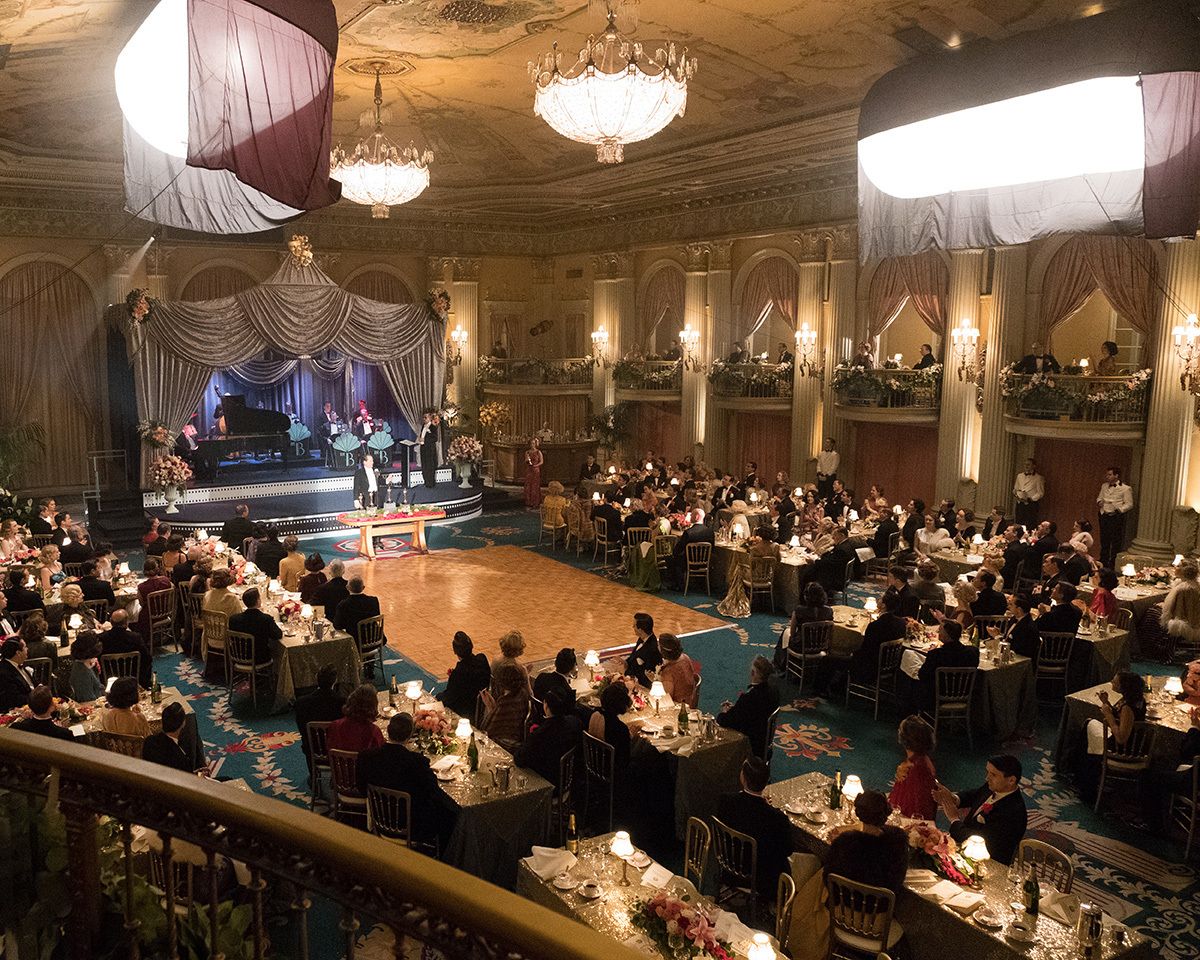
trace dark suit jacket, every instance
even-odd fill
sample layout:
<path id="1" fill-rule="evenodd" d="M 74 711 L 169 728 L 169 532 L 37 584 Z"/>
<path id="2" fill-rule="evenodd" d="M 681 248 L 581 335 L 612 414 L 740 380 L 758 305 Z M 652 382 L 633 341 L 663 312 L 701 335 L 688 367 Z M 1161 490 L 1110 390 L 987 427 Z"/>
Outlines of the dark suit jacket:
<path id="1" fill-rule="evenodd" d="M 701 523 L 694 524 L 683 531 L 682 535 L 676 539 L 673 549 L 673 557 L 683 563 L 687 544 L 706 542 L 711 544 L 715 543 L 715 534 L 712 528 Z"/>
<path id="2" fill-rule="evenodd" d="M 985 522 L 982 533 L 985 540 L 989 540 L 993 537 L 1002 534 L 1004 530 L 1008 527 L 1009 521 L 1003 517 L 997 521 L 993 521 L 989 516 Z"/>
<path id="3" fill-rule="evenodd" d="M 944 643 L 930 651 L 920 669 L 917 679 L 921 685 L 922 705 L 927 708 L 932 708 L 936 691 L 936 669 L 944 667 L 954 668 L 971 667 L 978 668 L 980 653 L 979 648 L 959 642 Z"/>
<path id="4" fill-rule="evenodd" d="M 54 530 L 52 520 L 38 516 L 31 519 L 29 526 L 31 535 L 40 536 L 44 536 L 51 535 Z"/>
<path id="5" fill-rule="evenodd" d="M 79 585 L 83 593 L 84 600 L 105 600 L 109 603 L 110 613 L 116 602 L 114 591 L 109 583 L 94 576 L 82 577 L 79 581 Z"/>
<path id="6" fill-rule="evenodd" d="M 151 686 L 152 656 L 148 643 L 141 635 L 125 626 L 113 626 L 110 630 L 100 634 L 103 654 L 111 654 L 137 652 L 140 654 L 138 680 L 140 686 L 145 690 Z"/>
<path id="7" fill-rule="evenodd" d="M 1059 547 L 1059 542 L 1056 536 L 1052 535 L 1048 535 L 1039 539 L 1028 547 L 1028 556 L 1031 562 L 1035 560 L 1038 566 L 1034 569 L 1040 570 L 1041 563 L 1044 557 L 1048 554 L 1055 553 Z"/>
<path id="8" fill-rule="evenodd" d="M 355 471 L 353 485 L 353 492 L 355 499 L 365 497 L 368 492 L 368 480 L 365 468 L 361 463 Z M 378 467 L 374 467 L 377 488 L 376 493 L 377 501 L 381 506 L 386 492 L 382 474 Z M 429 431 L 433 435 L 434 431 Z"/>
<path id="9" fill-rule="evenodd" d="M 908 839 L 904 832 L 897 827 L 886 824 L 881 835 L 872 835 L 860 830 L 850 830 L 837 837 L 831 844 L 825 865 L 826 873 L 840 875 L 857 882 L 888 889 L 898 894 L 904 884 L 908 863 Z"/>
<path id="10" fill-rule="evenodd" d="M 176 584 L 189 582 L 195 574 L 194 563 L 186 558 L 174 566 L 170 572 L 170 579 Z"/>
<path id="11" fill-rule="evenodd" d="M 898 616 L 906 618 L 916 618 L 920 611 L 921 600 L 909 584 L 905 584 L 902 588 L 897 590 L 890 585 L 884 593 L 890 593 L 897 597 L 900 605 L 895 609 Z"/>
<path id="12" fill-rule="evenodd" d="M 722 795 L 718 800 L 716 817 L 728 827 L 756 839 L 757 867 L 757 887 L 761 895 L 772 896 L 778 882 L 779 875 L 787 869 L 787 860 L 794 847 L 790 823 L 783 812 L 771 806 L 763 797 L 743 792 Z"/>
<path id="13" fill-rule="evenodd" d="M 1023 374 L 1033 374 L 1038 372 L 1037 360 L 1042 360 L 1042 372 L 1050 372 L 1057 373 L 1061 372 L 1060 364 L 1054 356 L 1048 353 L 1040 356 L 1031 353 L 1026 355 L 1019 361 L 1015 372 Z"/>
<path id="14" fill-rule="evenodd" d="M 779 696 L 777 688 L 769 681 L 763 683 L 750 685 L 729 709 L 719 714 L 716 719 L 720 726 L 741 732 L 747 736 L 753 756 L 762 757 L 765 751 L 770 716 L 779 705 Z"/>
<path id="15" fill-rule="evenodd" d="M 272 642 L 282 639 L 282 629 L 276 620 L 258 608 L 250 608 L 229 618 L 229 631 L 248 634 L 254 638 L 253 648 L 255 664 L 269 663 L 272 658 Z"/>
<path id="16" fill-rule="evenodd" d="M 301 746 L 306 758 L 310 752 L 307 724 L 311 722 L 331 722 L 342 718 L 345 697 L 333 690 L 327 691 L 318 688 L 313 692 L 298 698 L 293 706 L 297 728 L 301 736 Z"/>
<path id="17" fill-rule="evenodd" d="M 17 721 L 12 724 L 12 729 L 45 735 L 64 740 L 74 740 L 74 735 L 67 729 L 50 719 L 40 719 L 29 717 Z"/>
<path id="18" fill-rule="evenodd" d="M 60 547 L 60 560 L 63 564 L 72 563 L 82 563 L 90 559 L 94 556 L 94 552 L 92 548 L 86 544 L 71 540 L 68 544 Z"/>
<path id="19" fill-rule="evenodd" d="M 579 479 L 581 481 L 594 479 L 602 473 L 600 464 L 594 463 L 589 467 L 586 462 L 580 466 Z"/>
<path id="20" fill-rule="evenodd" d="M 890 516 L 880 521 L 871 543 L 877 558 L 883 558 L 888 556 L 889 544 L 890 537 L 899 531 L 899 525 Z"/>
<path id="21" fill-rule="evenodd" d="M 641 509 L 636 509 L 629 514 L 625 521 L 625 528 L 646 527 L 648 528 L 652 526 L 655 518 L 649 513 Z"/>
<path id="22" fill-rule="evenodd" d="M 357 639 L 358 631 L 358 625 L 362 620 L 379 615 L 380 611 L 379 601 L 377 597 L 364 594 L 347 595 L 345 600 L 340 602 L 332 618 L 332 622 L 338 629 L 346 631 L 353 637 Z"/>
<path id="23" fill-rule="evenodd" d="M 247 517 L 234 516 L 223 524 L 220 539 L 232 546 L 240 550 L 245 539 L 252 537 L 254 533 L 254 523 Z"/>
<path id="24" fill-rule="evenodd" d="M 915 539 L 917 531 L 923 527 L 924 522 L 922 517 L 915 513 L 907 518 L 902 528 L 902 537 L 905 543 L 911 547 L 915 548 L 916 544 Z"/>
<path id="25" fill-rule="evenodd" d="M 286 549 L 279 541 L 272 541 L 268 539 L 259 544 L 255 553 L 255 564 L 267 575 L 272 578 L 278 577 L 280 561 L 287 555 Z"/>
<path id="26" fill-rule="evenodd" d="M 1037 623 L 1039 634 L 1048 632 L 1073 634 L 1077 632 L 1082 616 L 1082 611 L 1072 603 L 1065 604 L 1059 603 L 1038 618 Z"/>
<path id="27" fill-rule="evenodd" d="M 160 732 L 151 735 L 143 741 L 142 758 L 147 761 L 169 767 L 182 772 L 193 773 L 194 769 L 191 759 L 185 751 L 166 733 Z"/>
<path id="28" fill-rule="evenodd" d="M 1061 579 L 1077 587 L 1083 578 L 1091 575 L 1092 567 L 1088 559 L 1078 553 L 1074 553 L 1061 568 Z"/>
<path id="29" fill-rule="evenodd" d="M 160 535 L 145 548 L 145 556 L 156 556 L 161 557 L 166 550 L 169 542 L 168 538 L 164 537 Z"/>
<path id="30" fill-rule="evenodd" d="M 1036 660 L 1040 645 L 1040 636 L 1037 622 L 1029 615 L 1025 615 L 1013 625 L 1008 632 L 1007 639 L 1012 649 L 1016 654 Z"/>
<path id="31" fill-rule="evenodd" d="M 312 606 L 324 606 L 326 619 L 331 619 L 338 606 L 349 594 L 347 582 L 344 577 L 333 577 L 317 588 L 313 595 Z"/>
<path id="32" fill-rule="evenodd" d="M 5 594 L 8 601 L 8 609 L 12 611 L 41 610 L 45 609 L 44 603 L 39 593 L 21 586 L 13 586 L 6 590 Z"/>
<path id="33" fill-rule="evenodd" d="M 532 688 L 534 696 L 539 700 L 545 701 L 547 693 L 552 690 L 557 689 L 568 695 L 574 695 L 569 679 L 556 671 L 551 670 L 538 674 L 533 680 Z"/>
<path id="34" fill-rule="evenodd" d="M 450 670 L 445 688 L 438 694 L 438 699 L 458 715 L 474 718 L 478 695 L 481 691 L 488 688 L 491 682 L 491 666 L 485 654 L 476 653 L 460 661 Z"/>
<path id="35" fill-rule="evenodd" d="M 1003 564 L 1001 574 L 1006 588 L 1015 593 L 1017 587 L 1017 571 L 1028 555 L 1029 547 L 1021 541 L 1016 540 L 1006 546 L 1003 553 Z M 1033 567 L 1033 574 L 1037 575 L 1038 567 Z"/>
<path id="36" fill-rule="evenodd" d="M 850 667 L 850 679 L 857 683 L 873 683 L 877 675 L 879 649 L 885 643 L 905 638 L 907 627 L 906 621 L 902 617 L 883 612 L 866 627 L 863 642 L 854 653 Z"/>
<path id="37" fill-rule="evenodd" d="M 975 602 L 971 604 L 971 608 L 973 616 L 1001 616 L 1007 611 L 1007 601 L 1005 595 L 994 589 L 980 590 Z"/>
<path id="38" fill-rule="evenodd" d="M 634 648 L 626 659 L 625 668 L 626 675 L 634 678 L 643 686 L 650 687 L 650 682 L 648 674 L 659 667 L 663 661 L 658 645 L 656 634 L 650 634 L 646 639 L 637 641 Z"/>
<path id="39" fill-rule="evenodd" d="M 849 541 L 844 541 L 834 547 L 812 564 L 812 569 L 809 580 L 817 580 L 827 591 L 842 590 L 846 574 L 846 565 L 857 558 L 854 548 L 850 546 Z"/>
<path id="40" fill-rule="evenodd" d="M 440 837 L 444 840 L 448 838 L 453 827 L 456 811 L 440 787 L 426 757 L 399 744 L 389 742 L 379 747 L 359 753 L 357 765 L 358 786 L 364 793 L 370 785 L 406 792 L 411 796 L 412 827 L 415 834 L 422 838 Z"/>
<path id="41" fill-rule="evenodd" d="M 592 510 L 592 519 L 604 519 L 607 524 L 607 533 L 609 541 L 619 541 L 623 539 L 624 533 L 623 521 L 619 512 L 611 503 L 604 501 Z"/>
<path id="42" fill-rule="evenodd" d="M 983 837 L 992 860 L 1007 865 L 1013 861 L 1019 844 L 1026 831 L 1028 815 L 1023 794 L 1019 789 L 1001 799 L 986 813 L 981 813 L 980 808 L 992 793 L 985 784 L 976 789 L 959 795 L 959 806 L 967 810 L 966 817 L 950 825 L 949 833 L 960 844 L 969 836 L 977 834 Z"/>
<path id="43" fill-rule="evenodd" d="M 0 712 L 7 712 L 26 705 L 33 688 L 32 681 L 29 675 L 11 661 L 3 660 L 0 664 Z"/>
<path id="44" fill-rule="evenodd" d="M 551 716 L 535 726 L 513 755 L 514 764 L 534 771 L 553 784 L 559 783 L 559 766 L 561 758 L 580 742 L 582 727 L 579 717 L 573 714 L 561 716 Z"/>

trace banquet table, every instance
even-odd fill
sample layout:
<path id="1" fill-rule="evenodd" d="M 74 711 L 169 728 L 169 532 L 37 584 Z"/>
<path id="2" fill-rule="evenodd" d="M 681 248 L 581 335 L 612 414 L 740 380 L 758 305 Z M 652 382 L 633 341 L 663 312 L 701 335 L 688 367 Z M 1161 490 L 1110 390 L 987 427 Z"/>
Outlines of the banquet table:
<path id="1" fill-rule="evenodd" d="M 441 858 L 444 862 L 509 890 L 514 886 L 518 859 L 527 854 L 532 844 L 544 842 L 554 786 L 532 770 L 513 767 L 509 790 L 502 793 L 492 782 L 493 770 L 500 764 L 512 765 L 512 754 L 477 730 L 476 741 L 480 754 L 479 771 L 475 774 L 468 773 L 464 756 L 449 772 L 438 775 L 441 788 L 458 809 L 455 826 Z M 459 718 L 425 692 L 417 704 L 417 710 L 444 711 L 452 732 Z M 388 692 L 379 692 L 379 726 L 386 732 L 387 721 L 397 711 L 389 706 Z M 431 757 L 432 764 L 441 758 Z"/>
<path id="2" fill-rule="evenodd" d="M 296 690 L 317 686 L 317 672 L 328 663 L 338 667 L 338 683 L 352 686 L 358 683 L 361 675 L 361 664 L 356 643 L 348 633 L 327 628 L 326 636 L 320 641 L 312 640 L 307 626 L 295 624 L 282 624 L 283 638 L 272 645 L 275 685 L 271 712 L 287 711 L 296 698 Z"/>
<path id="3" fill-rule="evenodd" d="M 700 895 L 689 880 L 675 875 L 651 859 L 639 868 L 630 863 L 628 868 L 629 886 L 621 886 L 622 862 L 609 852 L 614 834 L 610 833 L 580 841 L 578 859 L 560 875 L 566 878 L 560 883 L 572 889 L 563 889 L 554 882 L 558 878 L 542 879 L 525 858 L 520 861 L 517 874 L 517 892 L 531 901 L 581 923 L 646 956 L 674 960 L 672 956 L 662 951 L 630 922 L 639 902 L 648 900 L 661 890 L 691 903 L 702 904 L 716 924 L 718 937 L 730 941 L 733 956 L 745 958 L 755 932 L 739 921 L 731 911 L 724 911 Z M 602 895 L 589 901 L 577 892 L 577 884 L 593 880 L 599 884 Z"/>
<path id="4" fill-rule="evenodd" d="M 963 574 L 974 575 L 982 565 L 984 558 L 981 554 L 971 554 L 964 551 L 950 550 L 933 553 L 930 558 L 937 564 L 940 572 L 940 580 L 951 584 L 958 580 Z"/>
<path id="5" fill-rule="evenodd" d="M 1068 669 L 1068 690 L 1075 690 L 1110 682 L 1116 673 L 1129 668 L 1131 659 L 1131 631 L 1109 628 L 1103 636 L 1096 627 L 1085 627 L 1081 625 L 1071 657 L 1071 662 Z"/>
<path id="6" fill-rule="evenodd" d="M 374 543 L 375 537 L 411 533 L 413 549 L 421 553 L 429 553 L 424 532 L 426 522 L 446 518 L 445 510 L 423 510 L 409 513 L 370 514 L 360 511 L 339 514 L 337 519 L 340 524 L 357 529 L 360 538 L 358 555 L 373 561 L 376 557 Z"/>
<path id="7" fill-rule="evenodd" d="M 185 712 L 184 724 L 179 744 L 197 769 L 206 763 L 201 739 L 199 735 L 196 716 L 190 703 L 177 687 L 163 687 L 161 703 L 151 703 L 151 691 L 145 690 L 140 692 L 138 708 L 150 725 L 152 734 L 162 731 L 162 711 L 170 702 L 180 702 Z M 93 710 L 82 722 L 86 737 L 90 740 L 90 735 L 101 730 L 101 716 L 106 704 L 102 696 L 92 704 Z"/>
<path id="8" fill-rule="evenodd" d="M 1174 771 L 1179 761 L 1179 752 L 1190 723 L 1189 713 L 1192 705 L 1163 696 L 1161 692 L 1166 676 L 1146 677 L 1151 690 L 1147 698 L 1147 720 L 1154 724 L 1155 732 L 1151 748 L 1152 774 L 1164 775 Z M 1062 773 L 1073 772 L 1086 748 L 1084 733 L 1088 720 L 1101 720 L 1099 693 L 1107 690 L 1113 703 L 1119 698 L 1112 690 L 1111 681 L 1069 694 L 1065 699 L 1054 755 L 1056 768 Z"/>
<path id="9" fill-rule="evenodd" d="M 1134 584 L 1129 586 L 1119 585 L 1113 592 L 1120 608 L 1131 610 L 1132 615 L 1130 629 L 1130 651 L 1139 651 L 1136 629 L 1141 620 L 1150 609 L 1164 601 L 1169 591 L 1168 587 Z M 1090 604 L 1093 589 L 1090 583 L 1084 582 L 1079 585 L 1080 598 Z"/>
<path id="10" fill-rule="evenodd" d="M 776 609 L 789 614 L 799 604 L 801 592 L 800 581 L 803 571 L 810 561 L 808 553 L 783 546 L 774 574 L 774 597 Z M 741 565 L 749 565 L 749 553 L 745 547 L 718 541 L 713 547 L 710 566 L 710 585 L 713 596 L 723 596 L 728 590 L 731 578 Z"/>
<path id="11" fill-rule="evenodd" d="M 951 945 L 954 956 L 983 960 L 1072 960 L 1079 956 L 1077 939 L 1072 928 L 1050 917 L 1045 909 L 1035 919 L 1035 943 L 1024 944 L 1010 940 L 1006 935 L 1015 916 L 1010 904 L 1015 899 L 1003 865 L 993 863 L 987 876 L 981 880 L 979 890 L 987 907 L 1004 920 L 1004 927 L 990 931 L 906 884 L 896 898 L 895 917 L 902 926 L 913 960 L 944 960 Z M 831 831 L 850 820 L 849 807 L 844 800 L 840 811 L 825 810 L 830 777 L 815 772 L 769 785 L 763 793 L 771 804 L 784 810 L 790 821 L 796 846 L 824 858 L 829 849 Z M 1140 934 L 1106 915 L 1104 921 L 1103 950 L 1098 960 L 1150 960 L 1155 954 L 1152 944 Z M 828 818 L 826 823 L 816 823 L 787 808 L 800 809 L 817 805 Z M 1116 944 L 1114 933 L 1125 938 L 1124 944 Z"/>

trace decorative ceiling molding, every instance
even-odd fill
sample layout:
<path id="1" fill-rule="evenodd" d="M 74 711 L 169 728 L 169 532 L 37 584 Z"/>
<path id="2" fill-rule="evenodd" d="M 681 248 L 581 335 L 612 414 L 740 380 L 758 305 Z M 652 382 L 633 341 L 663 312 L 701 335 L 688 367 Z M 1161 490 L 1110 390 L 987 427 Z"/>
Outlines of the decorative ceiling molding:
<path id="1" fill-rule="evenodd" d="M 433 256 L 428 259 L 427 274 L 430 282 L 440 281 L 446 283 L 463 282 L 461 283 L 479 282 L 481 263 L 479 258 L 454 256 L 442 257 Z"/>

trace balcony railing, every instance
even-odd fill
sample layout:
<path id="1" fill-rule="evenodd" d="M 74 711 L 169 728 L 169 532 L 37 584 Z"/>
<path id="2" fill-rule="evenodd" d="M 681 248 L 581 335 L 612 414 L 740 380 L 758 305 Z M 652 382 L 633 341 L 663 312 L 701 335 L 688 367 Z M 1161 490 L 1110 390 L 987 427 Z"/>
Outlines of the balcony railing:
<path id="1" fill-rule="evenodd" d="M 708 376 L 715 396 L 725 398 L 791 398 L 793 391 L 793 364 L 753 363 L 732 363 L 717 361 Z"/>
<path id="2" fill-rule="evenodd" d="M 660 392 L 665 393 L 679 393 L 682 385 L 682 361 L 622 359 L 614 367 L 613 373 L 616 387 L 623 390 Z"/>
<path id="3" fill-rule="evenodd" d="M 275 799 L 237 790 L 148 762 L 31 733 L 4 730 L 0 732 L 0 803 L 7 829 L 8 856 L 0 863 L 13 935 L 33 955 L 64 955 L 70 958 L 202 955 L 309 957 L 310 927 L 326 924 L 318 941 L 325 950 L 340 939 L 339 956 L 356 956 L 356 941 L 378 927 L 368 940 L 389 932 L 396 938 L 391 956 L 404 957 L 423 944 L 450 960 L 504 957 L 537 960 L 635 960 L 639 953 L 576 922 L 415 851 Z M 242 886 L 235 896 L 218 882 L 232 864 Z M 336 916 L 337 932 L 327 929 Z"/>
<path id="4" fill-rule="evenodd" d="M 478 366 L 477 381 L 482 384 L 541 385 L 568 385 L 579 386 L 592 384 L 592 370 L 594 363 L 591 357 L 550 359 L 528 358 L 500 359 L 492 357 L 481 357 Z"/>
<path id="5" fill-rule="evenodd" d="M 1093 376 L 1058 374 L 1041 374 L 1025 375 L 1004 371 L 1001 381 L 1002 392 L 1006 399 L 1006 413 L 1011 417 L 1030 420 L 1065 421 L 1082 424 L 1091 423 L 1109 425 L 1144 425 L 1147 415 L 1151 378 L 1151 370 L 1142 370 L 1122 376 Z"/>
<path id="6" fill-rule="evenodd" d="M 938 410 L 942 375 L 940 365 L 922 370 L 854 367 L 841 365 L 836 369 L 832 383 L 838 405 L 872 407 L 891 409 L 909 409 Z"/>

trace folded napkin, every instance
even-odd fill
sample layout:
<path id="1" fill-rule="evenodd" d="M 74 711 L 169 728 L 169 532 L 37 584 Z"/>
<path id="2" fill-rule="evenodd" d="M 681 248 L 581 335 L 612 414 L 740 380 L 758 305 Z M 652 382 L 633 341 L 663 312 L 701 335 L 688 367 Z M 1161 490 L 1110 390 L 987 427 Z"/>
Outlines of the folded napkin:
<path id="1" fill-rule="evenodd" d="M 975 891 L 961 890 L 957 895 L 946 901 L 944 905 L 958 913 L 965 916 L 971 913 L 985 902 L 984 895 Z"/>
<path id="2" fill-rule="evenodd" d="M 948 880 L 942 880 L 919 892 L 922 896 L 934 900 L 940 904 L 946 904 L 963 892 L 962 888 Z"/>
<path id="3" fill-rule="evenodd" d="M 714 931 L 719 939 L 723 939 L 735 944 L 752 941 L 754 933 L 752 929 L 742 923 L 732 911 L 722 910 L 716 917 L 714 921 Z"/>
<path id="4" fill-rule="evenodd" d="M 540 879 L 548 881 L 556 876 L 573 868 L 577 861 L 577 857 L 565 849 L 557 848 L 551 848 L 534 845 L 530 856 L 523 860 Z"/>
<path id="5" fill-rule="evenodd" d="M 454 755 L 445 755 L 430 764 L 432 770 L 436 772 L 443 772 L 451 770 L 461 763 L 461 757 Z"/>
<path id="6" fill-rule="evenodd" d="M 921 888 L 931 886 L 938 882 L 938 878 L 934 871 L 927 869 L 909 869 L 906 873 L 905 881 L 906 885 L 915 888 Z"/>
<path id="7" fill-rule="evenodd" d="M 646 869 L 641 879 L 641 885 L 654 889 L 662 889 L 672 879 L 673 874 L 670 870 L 655 862 L 650 864 Z"/>
<path id="8" fill-rule="evenodd" d="M 1039 911 L 1052 919 L 1069 927 L 1074 927 L 1078 919 L 1080 907 L 1080 899 L 1072 894 L 1064 894 L 1053 888 L 1042 885 L 1042 892 L 1039 902 Z"/>

